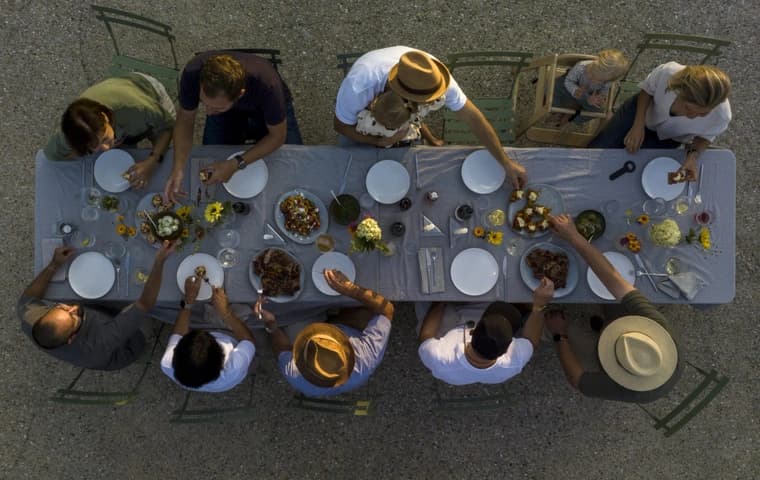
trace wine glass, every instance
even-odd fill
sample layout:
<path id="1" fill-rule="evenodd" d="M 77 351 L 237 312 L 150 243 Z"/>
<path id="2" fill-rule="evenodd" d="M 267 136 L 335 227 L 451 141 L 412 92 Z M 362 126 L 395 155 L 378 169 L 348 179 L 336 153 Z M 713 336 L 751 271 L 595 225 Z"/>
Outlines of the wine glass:
<path id="1" fill-rule="evenodd" d="M 642 208 L 643 212 L 652 217 L 657 217 L 661 216 L 665 213 L 667 209 L 665 201 L 663 198 L 658 197 L 656 198 L 648 199 L 643 202 Z"/>
<path id="2" fill-rule="evenodd" d="M 332 251 L 335 247 L 335 241 L 334 237 L 330 235 L 325 233 L 326 234 L 320 234 L 316 239 L 315 245 L 320 252 L 325 253 Z"/>
<path id="3" fill-rule="evenodd" d="M 232 229 L 222 229 L 217 232 L 216 237 L 217 241 L 221 247 L 226 248 L 236 248 L 240 243 L 240 235 L 236 230 Z"/>
<path id="4" fill-rule="evenodd" d="M 108 258 L 112 260 L 116 260 L 120 259 L 126 255 L 127 249 L 123 241 L 109 241 L 104 245 L 103 250 L 104 255 Z"/>
<path id="5" fill-rule="evenodd" d="M 94 233 L 87 232 L 81 229 L 79 229 L 73 232 L 72 239 L 72 245 L 77 248 L 92 248 L 95 244 L 96 238 Z"/>
<path id="6" fill-rule="evenodd" d="M 223 248 L 217 253 L 217 258 L 221 265 L 224 269 L 228 269 L 234 267 L 238 263 L 240 256 L 239 252 L 233 248 Z"/>

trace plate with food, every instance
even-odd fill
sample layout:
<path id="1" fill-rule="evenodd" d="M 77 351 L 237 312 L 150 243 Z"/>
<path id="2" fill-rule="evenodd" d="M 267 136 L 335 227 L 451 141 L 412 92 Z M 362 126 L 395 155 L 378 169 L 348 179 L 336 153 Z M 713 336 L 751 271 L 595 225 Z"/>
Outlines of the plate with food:
<path id="1" fill-rule="evenodd" d="M 184 294 L 184 286 L 186 278 L 190 276 L 195 275 L 201 278 L 202 283 L 197 298 L 200 301 L 209 300 L 212 295 L 212 287 L 221 287 L 224 282 L 224 274 L 223 269 L 218 260 L 214 257 L 205 253 L 195 253 L 183 259 L 177 269 L 177 281 L 180 291 Z"/>
<path id="2" fill-rule="evenodd" d="M 564 212 L 564 204 L 561 194 L 553 186 L 544 184 L 529 185 L 523 190 L 514 190 L 510 197 L 507 215 L 513 230 L 523 236 L 534 238 L 542 237 L 549 234 L 549 214 L 560 214 Z"/>
<path id="3" fill-rule="evenodd" d="M 129 189 L 130 185 L 127 170 L 135 164 L 133 157 L 128 152 L 118 149 L 109 149 L 99 155 L 95 162 L 93 172 L 94 177 L 100 187 L 108 192 L 115 193 L 119 193 Z"/>
<path id="4" fill-rule="evenodd" d="M 254 257 L 249 266 L 249 278 L 253 287 L 257 290 L 263 288 L 263 295 L 275 303 L 283 303 L 292 301 L 300 295 L 304 284 L 304 271 L 301 262 L 291 253 L 281 248 L 271 247 L 258 252 Z"/>
<path id="5" fill-rule="evenodd" d="M 224 188 L 234 197 L 242 199 L 250 199 L 261 193 L 267 184 L 269 175 L 267 164 L 264 159 L 260 159 L 252 163 L 242 170 L 237 170 L 228 181 L 223 183 Z M 242 155 L 245 151 L 240 151 L 229 156 L 228 161 L 237 155 Z"/>
<path id="6" fill-rule="evenodd" d="M 353 283 L 356 277 L 356 270 L 353 261 L 345 254 L 333 251 L 320 255 L 312 267 L 312 281 L 319 291 L 327 295 L 336 296 L 340 294 L 329 286 L 323 274 L 324 270 L 329 269 L 335 269 L 339 270 Z"/>
<path id="7" fill-rule="evenodd" d="M 382 204 L 392 204 L 398 202 L 405 197 L 410 187 L 410 176 L 405 166 L 394 160 L 381 160 L 373 165 L 369 170 L 365 180 L 365 184 L 368 192 L 373 199 Z"/>
<path id="8" fill-rule="evenodd" d="M 312 244 L 319 235 L 326 232 L 328 228 L 329 216 L 328 211 L 324 204 L 314 193 L 301 189 L 295 189 L 281 195 L 275 204 L 274 211 L 275 221 L 279 229 L 289 238 L 299 244 Z"/>
<path id="9" fill-rule="evenodd" d="M 499 270 L 497 262 L 491 253 L 486 250 L 479 248 L 469 248 L 460 252 L 454 259 L 451 264 L 450 271 L 452 282 L 459 291 L 467 295 L 474 296 L 482 295 L 488 292 L 496 285 L 499 275 Z"/>
<path id="10" fill-rule="evenodd" d="M 600 238 L 605 231 L 606 227 L 606 222 L 604 217 L 600 212 L 593 210 L 584 210 L 575 217 L 575 222 L 576 230 L 585 238 L 590 241 Z"/>
<path id="11" fill-rule="evenodd" d="M 610 251 L 602 253 L 623 278 L 626 281 L 633 285 L 635 284 L 635 270 L 632 262 L 627 256 L 618 252 Z M 599 297 L 606 300 L 615 300 L 614 296 L 603 284 L 590 267 L 587 270 L 587 281 L 591 290 Z"/>
<path id="12" fill-rule="evenodd" d="M 562 247 L 551 243 L 543 242 L 533 246 L 524 252 L 520 261 L 520 273 L 524 282 L 531 290 L 535 290 L 539 285 L 542 278 L 547 277 L 553 281 L 555 286 L 554 298 L 561 298 L 571 293 L 577 285 L 579 274 L 578 262 L 574 256 Z"/>
<path id="13" fill-rule="evenodd" d="M 479 194 L 489 194 L 500 188 L 506 177 L 506 172 L 503 166 L 486 149 L 475 151 L 468 155 L 464 161 L 461 168 L 461 174 L 463 181 L 469 190 Z"/>
<path id="14" fill-rule="evenodd" d="M 79 296 L 85 299 L 97 299 L 106 295 L 111 289 L 115 280 L 115 269 L 113 263 L 100 252 L 93 251 L 90 251 L 79 254 L 71 263 L 68 270 L 68 276 L 69 284 L 74 292 Z"/>
<path id="15" fill-rule="evenodd" d="M 666 201 L 673 200 L 682 194 L 684 190 L 686 179 L 685 177 L 677 178 L 674 174 L 680 171 L 681 165 L 676 159 L 668 157 L 657 157 L 648 162 L 643 170 L 641 178 L 642 186 L 646 194 L 651 198 L 662 198 Z"/>
<path id="16" fill-rule="evenodd" d="M 162 193 L 154 192 L 146 195 L 138 202 L 135 213 L 135 222 L 141 235 L 147 243 L 155 248 L 159 248 L 163 240 L 175 240 L 181 236 L 184 225 L 182 221 L 174 210 L 175 203 L 165 201 Z"/>

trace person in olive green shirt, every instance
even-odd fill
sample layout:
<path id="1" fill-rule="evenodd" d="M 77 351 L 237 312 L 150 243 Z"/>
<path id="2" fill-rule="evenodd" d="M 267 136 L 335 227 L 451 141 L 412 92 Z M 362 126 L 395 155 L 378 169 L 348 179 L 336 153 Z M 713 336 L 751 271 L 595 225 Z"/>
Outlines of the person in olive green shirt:
<path id="1" fill-rule="evenodd" d="M 49 160 L 55 161 L 76 159 L 82 156 L 107 150 L 120 145 L 134 145 L 145 137 L 151 141 L 153 148 L 149 155 L 128 170 L 131 186 L 137 188 L 144 187 L 161 161 L 171 141 L 176 115 L 173 102 L 162 85 L 152 77 L 135 72 L 104 80 L 86 89 L 64 112 L 59 126 L 43 150 Z"/>

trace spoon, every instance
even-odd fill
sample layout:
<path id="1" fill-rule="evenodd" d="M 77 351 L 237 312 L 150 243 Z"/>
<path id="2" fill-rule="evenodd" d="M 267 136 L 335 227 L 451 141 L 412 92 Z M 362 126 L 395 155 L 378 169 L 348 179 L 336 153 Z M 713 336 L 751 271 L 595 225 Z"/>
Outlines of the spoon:
<path id="1" fill-rule="evenodd" d="M 703 172 L 703 166 L 704 165 L 700 164 L 699 174 L 699 178 L 697 190 L 697 194 L 695 196 L 693 200 L 694 204 L 698 205 L 702 203 L 701 188 L 702 184 Z"/>
<path id="2" fill-rule="evenodd" d="M 654 273 L 650 273 L 639 270 L 637 271 L 636 272 L 636 276 L 639 277 L 643 276 L 658 277 L 669 277 L 669 275 L 668 274 Z"/>
<path id="3" fill-rule="evenodd" d="M 121 263 L 119 259 L 112 259 L 112 262 L 115 268 L 116 274 L 116 281 L 117 293 L 120 293 L 120 277 Z"/>

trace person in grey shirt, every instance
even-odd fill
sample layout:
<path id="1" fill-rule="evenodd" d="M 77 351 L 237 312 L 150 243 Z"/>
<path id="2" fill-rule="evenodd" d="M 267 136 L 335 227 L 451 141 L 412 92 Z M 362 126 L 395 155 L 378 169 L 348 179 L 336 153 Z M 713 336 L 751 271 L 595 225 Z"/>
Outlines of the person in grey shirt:
<path id="1" fill-rule="evenodd" d="M 57 248 L 51 261 L 24 290 L 17 304 L 17 315 L 21 322 L 22 331 L 30 337 L 38 348 L 56 358 L 78 367 L 96 370 L 117 370 L 128 366 L 138 358 L 146 343 L 145 336 L 141 329 L 150 325 L 149 311 L 154 306 L 160 289 L 163 267 L 168 256 L 174 251 L 175 243 L 165 242 L 157 252 L 150 274 L 139 299 L 115 313 L 96 306 L 76 303 L 56 303 L 44 300 L 44 294 L 51 279 L 57 270 L 65 265 L 74 255 L 74 249 L 67 246 Z"/>

